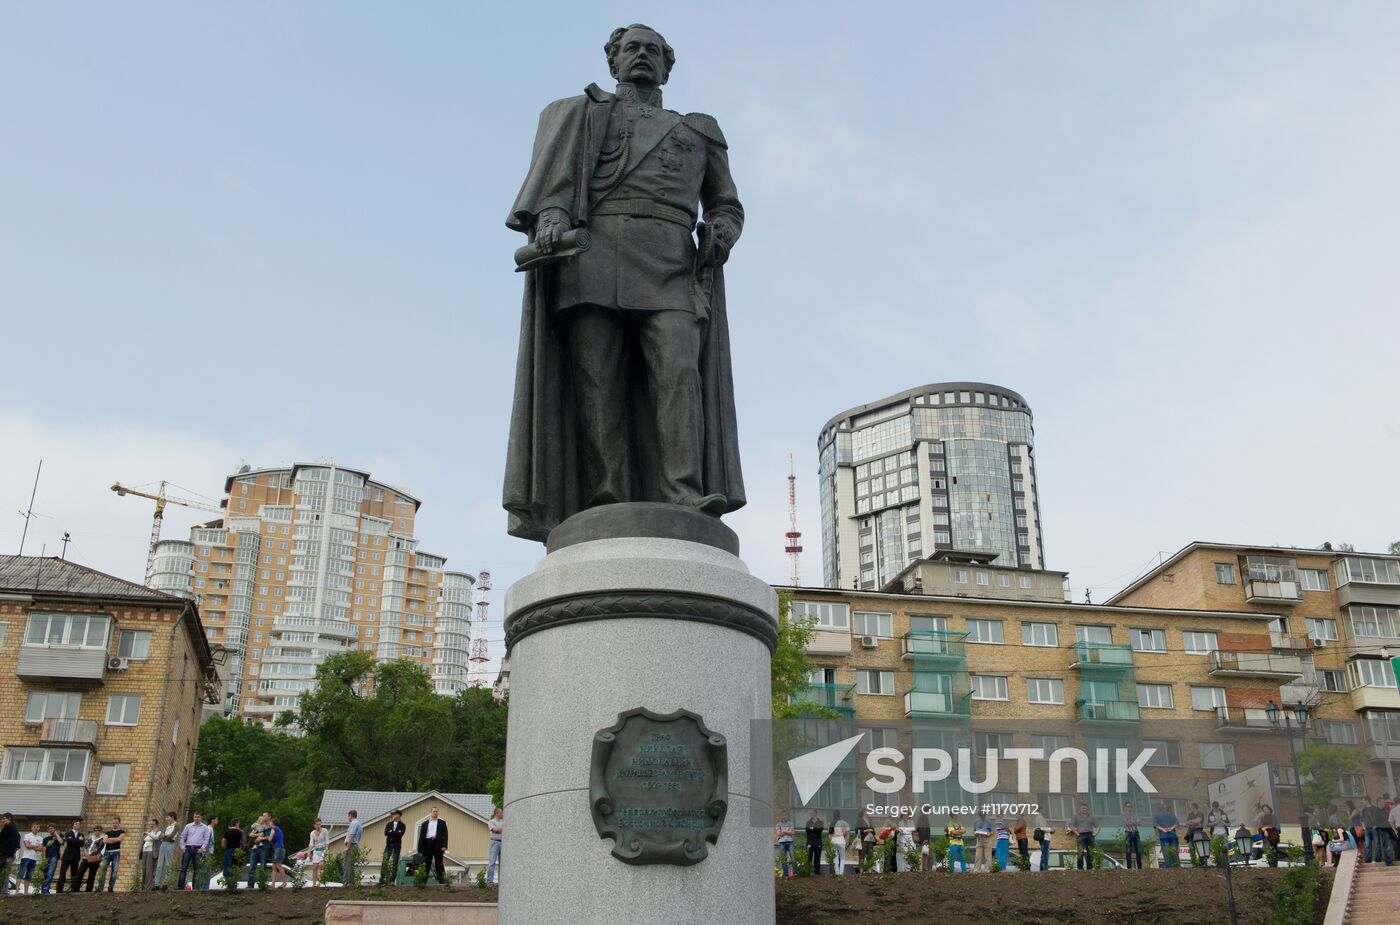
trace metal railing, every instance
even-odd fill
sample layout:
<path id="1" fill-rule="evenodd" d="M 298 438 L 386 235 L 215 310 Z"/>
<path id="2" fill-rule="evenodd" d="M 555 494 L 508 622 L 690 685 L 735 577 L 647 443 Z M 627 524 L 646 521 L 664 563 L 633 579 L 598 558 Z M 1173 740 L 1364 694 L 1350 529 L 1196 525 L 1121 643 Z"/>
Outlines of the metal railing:
<path id="1" fill-rule="evenodd" d="M 1117 669 L 1133 668 L 1133 655 L 1131 647 L 1127 644 L 1099 643 L 1080 641 L 1071 646 L 1074 661 L 1072 667 L 1082 668 L 1087 667 L 1097 667 Z"/>
<path id="2" fill-rule="evenodd" d="M 901 639 L 902 656 L 913 658 L 930 658 L 960 660 L 965 658 L 966 632 L 958 632 L 927 630 L 917 630 L 906 633 Z"/>
<path id="3" fill-rule="evenodd" d="M 1078 704 L 1081 719 L 1090 721 L 1135 722 L 1140 721 L 1140 705 L 1135 701 L 1085 701 Z"/>
<path id="4" fill-rule="evenodd" d="M 1270 653 L 1225 651 L 1217 650 L 1210 653 L 1210 663 L 1212 672 L 1247 674 L 1278 677 L 1301 677 L 1303 673 L 1302 661 L 1298 655 L 1277 655 Z"/>
<path id="5" fill-rule="evenodd" d="M 98 723 L 92 720 L 50 718 L 43 721 L 40 732 L 40 741 L 45 743 L 95 745 Z"/>
<path id="6" fill-rule="evenodd" d="M 949 691 L 929 691 L 911 690 L 905 694 L 905 716 L 971 716 L 971 693 L 959 694 Z"/>

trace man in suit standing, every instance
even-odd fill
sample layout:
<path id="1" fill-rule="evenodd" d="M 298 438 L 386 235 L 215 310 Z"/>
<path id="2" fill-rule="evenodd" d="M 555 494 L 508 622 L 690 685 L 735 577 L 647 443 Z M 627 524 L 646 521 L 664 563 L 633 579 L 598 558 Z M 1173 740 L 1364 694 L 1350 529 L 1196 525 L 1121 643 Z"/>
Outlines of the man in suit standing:
<path id="1" fill-rule="evenodd" d="M 417 848 L 429 870 L 433 872 L 440 884 L 445 884 L 444 861 L 444 854 L 448 846 L 448 828 L 445 820 L 440 819 L 437 805 L 430 808 L 430 815 L 420 826 L 418 835 Z"/>
<path id="2" fill-rule="evenodd" d="M 57 893 L 63 893 L 66 882 L 71 884 L 71 892 L 78 892 L 80 863 L 86 839 L 81 829 L 82 819 L 76 819 L 72 824 L 69 830 L 62 835 L 62 847 L 59 872 L 56 887 Z"/>
<path id="3" fill-rule="evenodd" d="M 384 830 L 385 842 L 381 867 L 380 883 L 384 884 L 386 876 L 391 884 L 396 881 L 403 837 L 406 831 L 406 827 L 402 820 L 402 812 L 396 809 L 392 811 L 390 820 L 386 825 Z"/>

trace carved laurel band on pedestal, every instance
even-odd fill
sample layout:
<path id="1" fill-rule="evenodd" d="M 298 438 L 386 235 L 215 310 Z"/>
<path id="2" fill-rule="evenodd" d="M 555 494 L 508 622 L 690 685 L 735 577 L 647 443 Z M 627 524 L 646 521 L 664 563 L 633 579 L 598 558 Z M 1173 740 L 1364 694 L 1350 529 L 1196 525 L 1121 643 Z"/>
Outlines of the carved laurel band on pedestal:
<path id="1" fill-rule="evenodd" d="M 620 618 L 652 618 L 687 620 L 728 627 L 751 635 L 763 642 L 771 652 L 777 645 L 776 625 L 772 617 L 760 610 L 727 600 L 705 596 L 651 591 L 610 591 L 549 600 L 520 611 L 508 618 L 505 627 L 507 653 L 520 638 L 539 630 L 571 623 Z"/>

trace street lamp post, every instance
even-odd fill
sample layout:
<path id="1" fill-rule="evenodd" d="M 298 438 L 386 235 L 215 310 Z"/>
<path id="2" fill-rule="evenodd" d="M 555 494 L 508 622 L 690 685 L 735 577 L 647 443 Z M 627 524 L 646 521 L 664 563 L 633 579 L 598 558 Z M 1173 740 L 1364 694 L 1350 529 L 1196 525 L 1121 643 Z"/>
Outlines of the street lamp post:
<path id="1" fill-rule="evenodd" d="M 1297 766 L 1297 758 L 1293 740 L 1294 734 L 1293 723 L 1295 719 L 1300 730 L 1306 729 L 1309 711 L 1306 704 L 1299 702 L 1293 705 L 1291 716 L 1280 708 L 1274 700 L 1270 698 L 1266 710 L 1266 714 L 1271 725 L 1275 730 L 1282 728 L 1286 735 L 1295 779 L 1294 783 L 1298 801 L 1300 836 L 1305 863 L 1311 865 L 1314 859 L 1308 832 L 1306 807 L 1303 794 L 1301 775 Z"/>

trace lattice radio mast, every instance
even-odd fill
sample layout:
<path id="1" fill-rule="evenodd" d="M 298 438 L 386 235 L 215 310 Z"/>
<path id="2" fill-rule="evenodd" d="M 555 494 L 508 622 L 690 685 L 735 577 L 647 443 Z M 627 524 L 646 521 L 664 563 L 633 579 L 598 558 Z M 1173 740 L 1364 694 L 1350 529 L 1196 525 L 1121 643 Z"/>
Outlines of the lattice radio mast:
<path id="1" fill-rule="evenodd" d="M 789 513 L 790 519 L 789 528 L 785 535 L 786 542 L 785 551 L 789 557 L 790 569 L 790 584 L 795 587 L 800 586 L 800 555 L 803 548 L 801 544 L 801 534 L 797 527 L 797 516 L 795 486 L 795 472 L 792 453 L 790 455 L 790 473 L 788 477 L 789 487 Z"/>
<path id="2" fill-rule="evenodd" d="M 486 635 L 487 616 L 490 602 L 487 594 L 491 590 L 490 571 L 482 570 L 479 574 L 476 586 L 478 597 L 476 604 L 476 612 L 469 652 L 469 662 L 468 683 L 469 687 L 491 687 L 488 675 L 488 665 L 489 659 Z"/>

